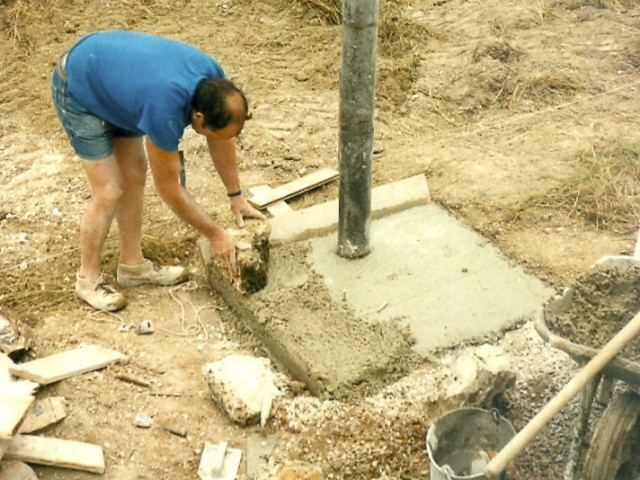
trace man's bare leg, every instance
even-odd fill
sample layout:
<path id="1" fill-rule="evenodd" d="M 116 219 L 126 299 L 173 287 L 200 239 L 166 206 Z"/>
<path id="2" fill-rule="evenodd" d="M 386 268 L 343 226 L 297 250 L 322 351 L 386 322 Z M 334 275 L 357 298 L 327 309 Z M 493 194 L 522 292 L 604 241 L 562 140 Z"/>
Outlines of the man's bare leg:
<path id="1" fill-rule="evenodd" d="M 113 219 L 116 212 L 116 208 L 122 193 L 122 184 L 119 170 L 114 154 L 101 160 L 82 160 L 82 164 L 87 174 L 90 183 L 92 194 L 91 199 L 81 219 L 80 234 L 81 262 L 78 275 L 89 280 L 96 280 L 100 274 L 101 253 Z"/>
<path id="2" fill-rule="evenodd" d="M 117 283 L 124 287 L 130 287 L 147 284 L 160 285 L 172 285 L 185 281 L 188 277 L 188 273 L 183 267 L 175 266 L 161 266 L 144 259 L 141 245 L 144 191 L 147 172 L 147 162 L 142 137 L 135 138 L 115 138 L 114 143 L 114 150 L 123 184 L 123 194 L 120 199 L 115 213 L 119 228 L 120 244 L 120 261 L 117 273 Z"/>
<path id="3" fill-rule="evenodd" d="M 142 137 L 129 138 L 119 137 L 114 139 L 114 152 L 122 181 L 123 193 L 119 200 L 115 213 L 119 228 L 120 248 L 120 263 L 128 265 L 141 265 L 144 261 L 141 242 L 142 234 L 143 208 L 144 193 L 147 171 L 147 160 L 143 144 Z"/>
<path id="4" fill-rule="evenodd" d="M 77 274 L 75 288 L 76 296 L 98 310 L 115 311 L 125 307 L 127 302 L 123 295 L 116 291 L 105 283 L 100 273 L 101 255 L 103 247 L 116 211 L 119 200 L 122 194 L 121 177 L 114 154 L 104 159 L 98 160 L 83 160 L 82 164 L 88 176 L 92 192 L 92 197 L 82 217 L 80 231 L 81 264 Z"/>

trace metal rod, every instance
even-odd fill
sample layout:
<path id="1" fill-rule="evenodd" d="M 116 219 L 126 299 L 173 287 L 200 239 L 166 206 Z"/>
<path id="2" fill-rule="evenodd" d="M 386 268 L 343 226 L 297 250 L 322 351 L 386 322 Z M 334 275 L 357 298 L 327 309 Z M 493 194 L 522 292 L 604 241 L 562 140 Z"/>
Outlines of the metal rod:
<path id="1" fill-rule="evenodd" d="M 180 165 L 179 174 L 179 179 L 180 185 L 184 188 L 186 188 L 186 170 L 184 153 L 181 149 L 179 152 L 179 161 Z"/>
<path id="2" fill-rule="evenodd" d="M 378 0 L 342 0 L 342 61 L 340 81 L 340 121 L 339 154 L 340 185 L 339 196 L 338 254 L 346 258 L 358 258 L 366 255 L 370 252 L 369 239 L 371 208 L 371 187 L 375 92 L 376 49 L 377 37 Z"/>
<path id="3" fill-rule="evenodd" d="M 597 389 L 603 375 L 597 374 L 594 378 L 585 388 L 582 393 L 579 411 L 579 416 L 575 419 L 568 459 L 564 472 L 563 480 L 575 480 L 588 428 L 590 415 L 593 402 Z"/>

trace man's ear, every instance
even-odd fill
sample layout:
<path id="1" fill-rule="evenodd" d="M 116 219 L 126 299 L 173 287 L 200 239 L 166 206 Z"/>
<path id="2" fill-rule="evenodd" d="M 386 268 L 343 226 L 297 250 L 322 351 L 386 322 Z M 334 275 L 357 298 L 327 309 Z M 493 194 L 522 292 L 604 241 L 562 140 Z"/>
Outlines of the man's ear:
<path id="1" fill-rule="evenodd" d="M 197 121 L 200 125 L 201 124 L 204 122 L 204 116 L 202 113 L 195 110 L 193 110 L 192 113 L 192 119 L 193 121 Z"/>

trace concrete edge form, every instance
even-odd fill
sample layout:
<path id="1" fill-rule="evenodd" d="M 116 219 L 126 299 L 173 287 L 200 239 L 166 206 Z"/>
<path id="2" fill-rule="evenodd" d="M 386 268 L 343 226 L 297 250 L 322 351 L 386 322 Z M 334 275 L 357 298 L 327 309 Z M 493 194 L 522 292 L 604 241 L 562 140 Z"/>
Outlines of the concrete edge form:
<path id="1" fill-rule="evenodd" d="M 275 246 L 295 241 L 307 239 L 332 232 L 337 229 L 339 209 L 338 200 L 334 200 L 303 209 L 282 214 L 270 219 L 271 227 L 270 243 Z M 372 218 L 379 218 L 407 208 L 426 204 L 430 202 L 430 195 L 425 175 L 421 174 L 378 187 L 372 189 Z"/>
<path id="2" fill-rule="evenodd" d="M 293 358 L 282 344 L 266 333 L 251 310 L 244 300 L 244 295 L 236 289 L 214 264 L 208 241 L 204 238 L 199 240 L 198 245 L 204 265 L 209 286 L 222 295 L 225 301 L 239 316 L 244 325 L 258 338 L 273 360 L 280 362 L 283 366 L 290 370 L 295 377 L 306 384 L 309 389 L 317 396 L 323 388 L 309 376 L 306 368 L 300 364 L 299 360 Z"/>

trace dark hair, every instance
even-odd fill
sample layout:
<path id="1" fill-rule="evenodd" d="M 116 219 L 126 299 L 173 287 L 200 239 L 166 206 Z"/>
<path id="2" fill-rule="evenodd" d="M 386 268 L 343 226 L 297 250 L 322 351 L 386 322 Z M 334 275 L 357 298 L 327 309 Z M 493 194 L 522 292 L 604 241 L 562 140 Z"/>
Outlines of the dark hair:
<path id="1" fill-rule="evenodd" d="M 238 123 L 242 125 L 244 121 L 250 118 L 248 111 L 248 102 L 243 92 L 230 81 L 226 79 L 204 79 L 198 83 L 191 104 L 194 109 L 203 114 L 204 120 L 204 126 L 214 130 L 222 129 L 232 123 Z M 239 95 L 242 100 L 244 107 L 244 111 L 239 114 L 229 109 L 227 101 L 228 97 L 234 95 Z"/>

